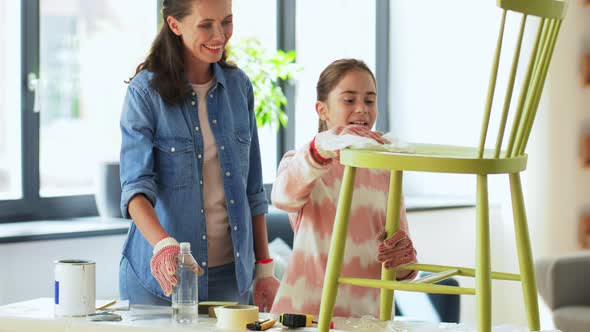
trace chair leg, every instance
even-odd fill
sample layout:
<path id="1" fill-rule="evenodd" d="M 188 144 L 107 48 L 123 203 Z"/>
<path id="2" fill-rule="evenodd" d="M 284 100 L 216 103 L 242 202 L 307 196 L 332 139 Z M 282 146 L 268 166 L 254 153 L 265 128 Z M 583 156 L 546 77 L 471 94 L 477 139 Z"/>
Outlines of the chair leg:
<path id="1" fill-rule="evenodd" d="M 489 218 L 487 175 L 477 175 L 477 230 L 476 251 L 477 255 L 476 262 L 476 272 L 475 276 L 476 286 L 476 300 L 478 328 L 479 332 L 491 332 L 491 272 L 490 249 Z"/>
<path id="2" fill-rule="evenodd" d="M 402 171 L 391 171 L 386 221 L 385 229 L 387 233 L 387 238 L 391 237 L 394 233 L 398 231 L 400 227 L 401 199 L 402 195 Z M 380 320 L 391 320 L 393 313 L 394 290 L 381 289 L 380 316 Z M 391 281 L 396 279 L 396 270 L 392 269 L 390 270 L 386 270 L 383 263 L 381 279 Z"/>
<path id="3" fill-rule="evenodd" d="M 338 280 L 341 272 L 347 235 L 350 211 L 356 171 L 356 168 L 347 166 L 344 172 L 339 198 L 336 216 L 330 244 L 330 249 L 327 263 L 322 294 L 318 324 L 318 331 L 324 332 L 328 332 L 333 314 L 338 288 Z"/>
<path id="4" fill-rule="evenodd" d="M 529 329 L 532 331 L 536 331 L 540 330 L 539 310 L 538 304 L 536 283 L 534 271 L 531 246 L 524 203 L 520 174 L 517 173 L 509 175 L 512 198 L 513 212 L 515 228 L 516 243 L 519 261 L 519 266 L 521 277 L 521 281 Z"/>

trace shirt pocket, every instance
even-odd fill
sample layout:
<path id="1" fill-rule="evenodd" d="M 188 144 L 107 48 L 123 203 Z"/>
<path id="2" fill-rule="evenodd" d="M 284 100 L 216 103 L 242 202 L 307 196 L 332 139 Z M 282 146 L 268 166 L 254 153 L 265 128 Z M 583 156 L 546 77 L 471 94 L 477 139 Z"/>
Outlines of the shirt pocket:
<path id="1" fill-rule="evenodd" d="M 182 137 L 159 137 L 155 139 L 155 169 L 157 182 L 159 186 L 166 188 L 182 188 L 191 185 L 194 180 L 194 160 L 193 145 L 190 139 Z"/>
<path id="2" fill-rule="evenodd" d="M 242 174 L 246 178 L 249 171 L 249 162 L 251 138 L 249 130 L 242 128 L 237 128 L 235 131 L 235 135 L 237 143 L 238 152 Z"/>

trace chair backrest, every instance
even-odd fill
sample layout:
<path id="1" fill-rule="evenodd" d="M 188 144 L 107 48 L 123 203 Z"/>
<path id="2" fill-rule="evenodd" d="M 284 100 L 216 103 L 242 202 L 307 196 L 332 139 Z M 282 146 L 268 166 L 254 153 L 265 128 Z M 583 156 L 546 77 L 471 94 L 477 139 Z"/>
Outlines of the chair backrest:
<path id="1" fill-rule="evenodd" d="M 478 152 L 478 157 L 483 158 L 484 151 L 495 90 L 502 46 L 504 37 L 506 17 L 508 11 L 516 12 L 522 14 L 521 22 L 507 85 L 494 152 L 494 158 L 500 157 L 514 86 L 526 24 L 529 16 L 534 16 L 540 19 L 538 29 L 524 78 L 516 108 L 506 151 L 502 157 L 512 157 L 524 154 L 534 121 L 557 38 L 566 9 L 567 5 L 565 1 L 557 0 L 497 0 L 497 4 L 503 11 L 487 96 Z"/>

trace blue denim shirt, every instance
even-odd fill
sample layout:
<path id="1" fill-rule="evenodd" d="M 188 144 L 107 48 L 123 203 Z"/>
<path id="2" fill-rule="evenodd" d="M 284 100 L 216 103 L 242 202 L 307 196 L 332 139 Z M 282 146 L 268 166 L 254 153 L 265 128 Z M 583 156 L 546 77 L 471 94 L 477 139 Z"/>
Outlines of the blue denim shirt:
<path id="1" fill-rule="evenodd" d="M 122 136 L 120 162 L 122 191 L 121 208 L 124 216 L 129 219 L 128 204 L 131 198 L 139 193 L 145 195 L 153 205 L 160 222 L 164 229 L 179 242 L 190 242 L 193 255 L 202 267 L 206 267 L 208 260 L 207 232 L 203 204 L 202 172 L 203 168 L 203 142 L 198 115 L 196 94 L 190 93 L 177 105 L 167 104 L 149 83 L 154 74 L 143 69 L 129 84 L 120 121 Z M 238 288 L 241 293 L 248 291 L 252 283 L 255 260 L 253 242 L 252 217 L 266 213 L 268 208 L 263 186 L 259 144 L 255 117 L 252 84 L 243 71 L 236 68 L 226 68 L 214 63 L 213 68 L 215 82 L 207 95 L 207 105 L 209 122 L 217 146 L 233 246 Z M 123 250 L 123 255 L 129 262 L 139 281 L 148 291 L 162 298 L 166 298 L 150 272 L 151 246 L 132 222 Z M 199 296 L 201 300 L 207 300 L 208 276 L 206 272 L 199 280 Z"/>

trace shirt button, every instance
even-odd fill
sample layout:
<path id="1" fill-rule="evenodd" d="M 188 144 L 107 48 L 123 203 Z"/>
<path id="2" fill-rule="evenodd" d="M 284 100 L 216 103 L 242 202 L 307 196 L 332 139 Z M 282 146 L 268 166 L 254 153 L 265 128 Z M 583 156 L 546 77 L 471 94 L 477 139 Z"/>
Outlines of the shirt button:
<path id="1" fill-rule="evenodd" d="M 227 177 L 228 175 L 228 178 L 231 174 L 229 171 L 225 173 Z"/>
<path id="2" fill-rule="evenodd" d="M 195 101 L 191 101 L 191 105 L 195 106 L 193 105 L 195 105 Z"/>
<path id="3" fill-rule="evenodd" d="M 224 146 L 221 146 L 220 149 L 223 150 L 224 150 Z"/>
<path id="4" fill-rule="evenodd" d="M 175 152 L 175 147 L 173 147 L 169 150 L 171 150 L 171 152 Z"/>
<path id="5" fill-rule="evenodd" d="M 235 203 L 234 200 L 230 200 L 230 204 L 234 204 Z"/>
<path id="6" fill-rule="evenodd" d="M 204 209 L 201 209 L 201 213 L 204 213 Z"/>
<path id="7" fill-rule="evenodd" d="M 238 258 L 240 256 L 239 252 L 237 252 L 236 255 Z"/>
<path id="8" fill-rule="evenodd" d="M 202 157 L 202 155 L 200 154 L 198 154 L 198 159 L 201 159 Z"/>
<path id="9" fill-rule="evenodd" d="M 212 98 L 213 98 L 213 94 L 210 94 L 209 97 Z"/>
<path id="10" fill-rule="evenodd" d="M 206 266 L 208 264 L 206 262 L 202 262 L 202 266 Z"/>
<path id="11" fill-rule="evenodd" d="M 215 119 L 213 120 L 212 121 L 213 124 L 217 124 L 217 120 Z"/>
<path id="12" fill-rule="evenodd" d="M 203 183 L 203 181 L 201 179 L 200 182 L 201 186 Z"/>
<path id="13" fill-rule="evenodd" d="M 195 129 L 198 133 L 199 130 L 199 127 L 197 127 L 199 126 L 195 127 Z"/>
<path id="14" fill-rule="evenodd" d="M 206 235 L 203 235 L 202 238 L 204 240 L 206 240 Z"/>
<path id="15" fill-rule="evenodd" d="M 192 91 L 192 95 L 195 96 L 196 95 L 195 91 Z"/>
<path id="16" fill-rule="evenodd" d="M 234 231 L 237 231 L 238 227 L 236 226 L 234 226 Z"/>

